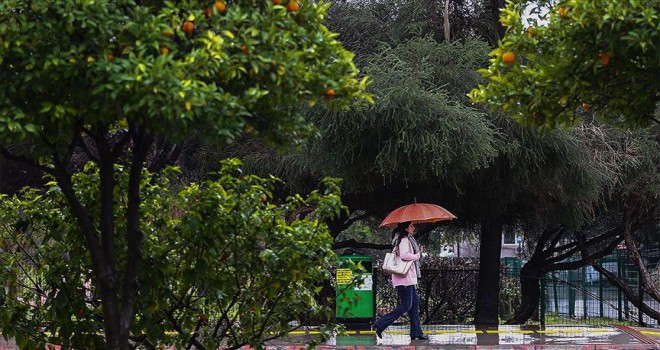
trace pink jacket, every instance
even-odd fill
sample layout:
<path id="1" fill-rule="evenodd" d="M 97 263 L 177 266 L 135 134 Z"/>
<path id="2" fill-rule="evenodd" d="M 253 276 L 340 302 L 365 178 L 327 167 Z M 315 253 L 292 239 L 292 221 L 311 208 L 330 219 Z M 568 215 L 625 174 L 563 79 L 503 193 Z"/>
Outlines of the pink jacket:
<path id="1" fill-rule="evenodd" d="M 412 266 L 406 275 L 392 274 L 392 283 L 394 287 L 401 286 L 405 286 L 416 285 L 418 277 L 414 266 Z M 399 250 L 398 254 L 403 260 L 410 261 L 408 260 L 417 261 L 420 259 L 421 253 L 413 253 L 412 245 L 407 237 L 404 237 L 400 242 L 398 246 Z"/>

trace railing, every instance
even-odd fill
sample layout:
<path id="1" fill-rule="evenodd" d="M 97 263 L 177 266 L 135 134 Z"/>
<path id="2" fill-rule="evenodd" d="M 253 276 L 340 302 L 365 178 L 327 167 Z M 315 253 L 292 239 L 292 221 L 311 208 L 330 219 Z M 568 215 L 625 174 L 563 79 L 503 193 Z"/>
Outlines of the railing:
<path id="1" fill-rule="evenodd" d="M 658 321 L 642 313 L 627 299 L 619 289 L 609 283 L 605 277 L 589 266 L 577 270 L 561 271 L 546 274 L 541 281 L 541 300 L 538 314 L 528 323 L 535 324 L 607 324 L 620 323 L 632 325 L 643 325 L 658 326 Z M 421 300 L 420 311 L 421 319 L 424 324 L 471 324 L 474 316 L 478 278 L 478 269 L 474 266 L 466 266 L 462 268 L 443 267 L 430 269 L 422 269 L 422 277 L 419 282 L 419 289 Z M 502 261 L 500 289 L 500 320 L 504 321 L 513 315 L 520 302 L 520 291 L 519 278 L 521 263 L 512 259 Z M 641 291 L 637 269 L 628 262 L 624 251 L 619 251 L 600 260 L 600 264 L 626 281 L 635 291 L 643 296 L 646 303 L 655 310 L 660 310 L 660 304 Z M 390 311 L 397 303 L 396 291 L 391 287 L 390 276 L 377 269 L 374 273 L 378 316 Z M 643 253 L 645 260 L 657 264 L 653 251 Z"/>
<path id="2" fill-rule="evenodd" d="M 541 322 L 550 323 L 577 323 L 600 324 L 623 323 L 637 325 L 647 325 L 658 326 L 658 321 L 646 315 L 629 301 L 619 289 L 609 283 L 605 277 L 590 267 L 584 267 L 576 270 L 560 271 L 546 274 L 542 281 L 542 301 L 540 311 Z M 609 271 L 614 273 L 628 284 L 652 309 L 660 310 L 660 303 L 643 292 L 638 270 L 627 260 L 625 251 L 617 251 L 616 253 L 599 260 L 599 264 Z"/>

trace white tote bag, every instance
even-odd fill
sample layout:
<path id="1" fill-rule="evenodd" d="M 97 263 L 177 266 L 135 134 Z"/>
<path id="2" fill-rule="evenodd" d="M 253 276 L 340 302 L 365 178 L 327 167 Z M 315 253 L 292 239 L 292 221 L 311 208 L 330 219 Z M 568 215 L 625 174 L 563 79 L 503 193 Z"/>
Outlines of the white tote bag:
<path id="1" fill-rule="evenodd" d="M 383 263 L 382 270 L 391 274 L 406 275 L 411 267 L 414 261 L 406 261 L 402 260 L 399 256 L 395 254 L 395 249 L 390 253 L 386 253 Z"/>

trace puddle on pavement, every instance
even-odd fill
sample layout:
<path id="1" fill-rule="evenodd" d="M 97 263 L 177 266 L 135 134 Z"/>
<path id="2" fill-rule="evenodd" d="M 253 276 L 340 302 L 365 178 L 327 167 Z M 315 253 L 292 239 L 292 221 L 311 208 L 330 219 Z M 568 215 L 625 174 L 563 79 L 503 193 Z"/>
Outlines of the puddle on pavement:
<path id="1" fill-rule="evenodd" d="M 405 345 L 414 344 L 425 345 L 520 345 L 536 344 L 555 345 L 608 344 L 639 344 L 638 340 L 624 332 L 612 327 L 566 326 L 554 326 L 543 329 L 536 326 L 501 326 L 497 328 L 485 329 L 476 329 L 470 326 L 425 326 L 425 332 L 429 337 L 429 341 L 411 341 L 408 333 L 410 329 L 406 326 L 391 326 L 385 331 L 382 339 L 377 339 L 375 335 L 337 335 L 327 340 L 326 345 Z"/>

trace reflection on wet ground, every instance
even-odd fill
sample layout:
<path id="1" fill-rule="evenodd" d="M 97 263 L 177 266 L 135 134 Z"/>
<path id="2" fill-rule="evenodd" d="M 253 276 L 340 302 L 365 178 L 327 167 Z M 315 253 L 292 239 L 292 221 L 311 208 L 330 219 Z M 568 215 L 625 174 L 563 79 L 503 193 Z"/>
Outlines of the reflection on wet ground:
<path id="1" fill-rule="evenodd" d="M 554 325 L 545 327 L 533 326 L 501 326 L 487 329 L 483 328 L 476 329 L 472 326 L 424 326 L 425 334 L 429 336 L 429 341 L 410 340 L 408 325 L 390 326 L 384 333 L 382 339 L 378 339 L 371 330 L 346 331 L 335 335 L 320 344 L 316 348 L 338 348 L 359 350 L 376 347 L 383 348 L 432 349 L 567 349 L 599 349 L 660 349 L 660 329 L 626 328 L 618 328 L 614 326 L 568 326 Z M 297 334 L 293 333 L 286 339 L 277 340 L 272 344 L 279 348 L 286 344 L 303 344 L 313 336 L 314 331 L 304 331 Z"/>
<path id="2" fill-rule="evenodd" d="M 430 336 L 428 343 L 433 344 L 497 345 L 547 344 L 566 345 L 593 344 L 636 344 L 640 343 L 636 338 L 618 329 L 611 327 L 601 327 L 597 328 L 568 326 L 554 326 L 550 328 L 541 328 L 537 326 L 522 327 L 518 326 L 501 326 L 491 329 L 476 329 L 472 326 L 434 326 L 424 331 Z M 406 326 L 390 327 L 383 338 L 377 340 L 377 344 L 390 345 L 397 345 L 410 344 L 410 339 Z"/>
<path id="3" fill-rule="evenodd" d="M 548 350 L 552 349 L 575 350 L 660 350 L 660 328 L 652 328 L 617 326 L 575 326 L 549 325 L 543 328 L 536 326 L 502 326 L 485 329 L 477 329 L 473 326 L 423 326 L 425 334 L 429 336 L 429 341 L 410 340 L 408 325 L 390 326 L 386 331 L 382 339 L 378 339 L 372 330 L 350 330 L 337 334 L 319 342 L 320 332 L 312 329 L 291 332 L 288 336 L 272 340 L 267 343 L 266 350 L 301 350 L 309 348 L 309 344 L 315 343 L 318 350 L 367 350 L 372 349 L 385 350 L 394 349 L 417 350 L 448 349 L 457 350 L 461 349 L 470 350 Z M 19 350 L 12 340 L 4 341 L 0 335 L 0 350 Z M 241 350 L 253 350 L 246 346 Z"/>

